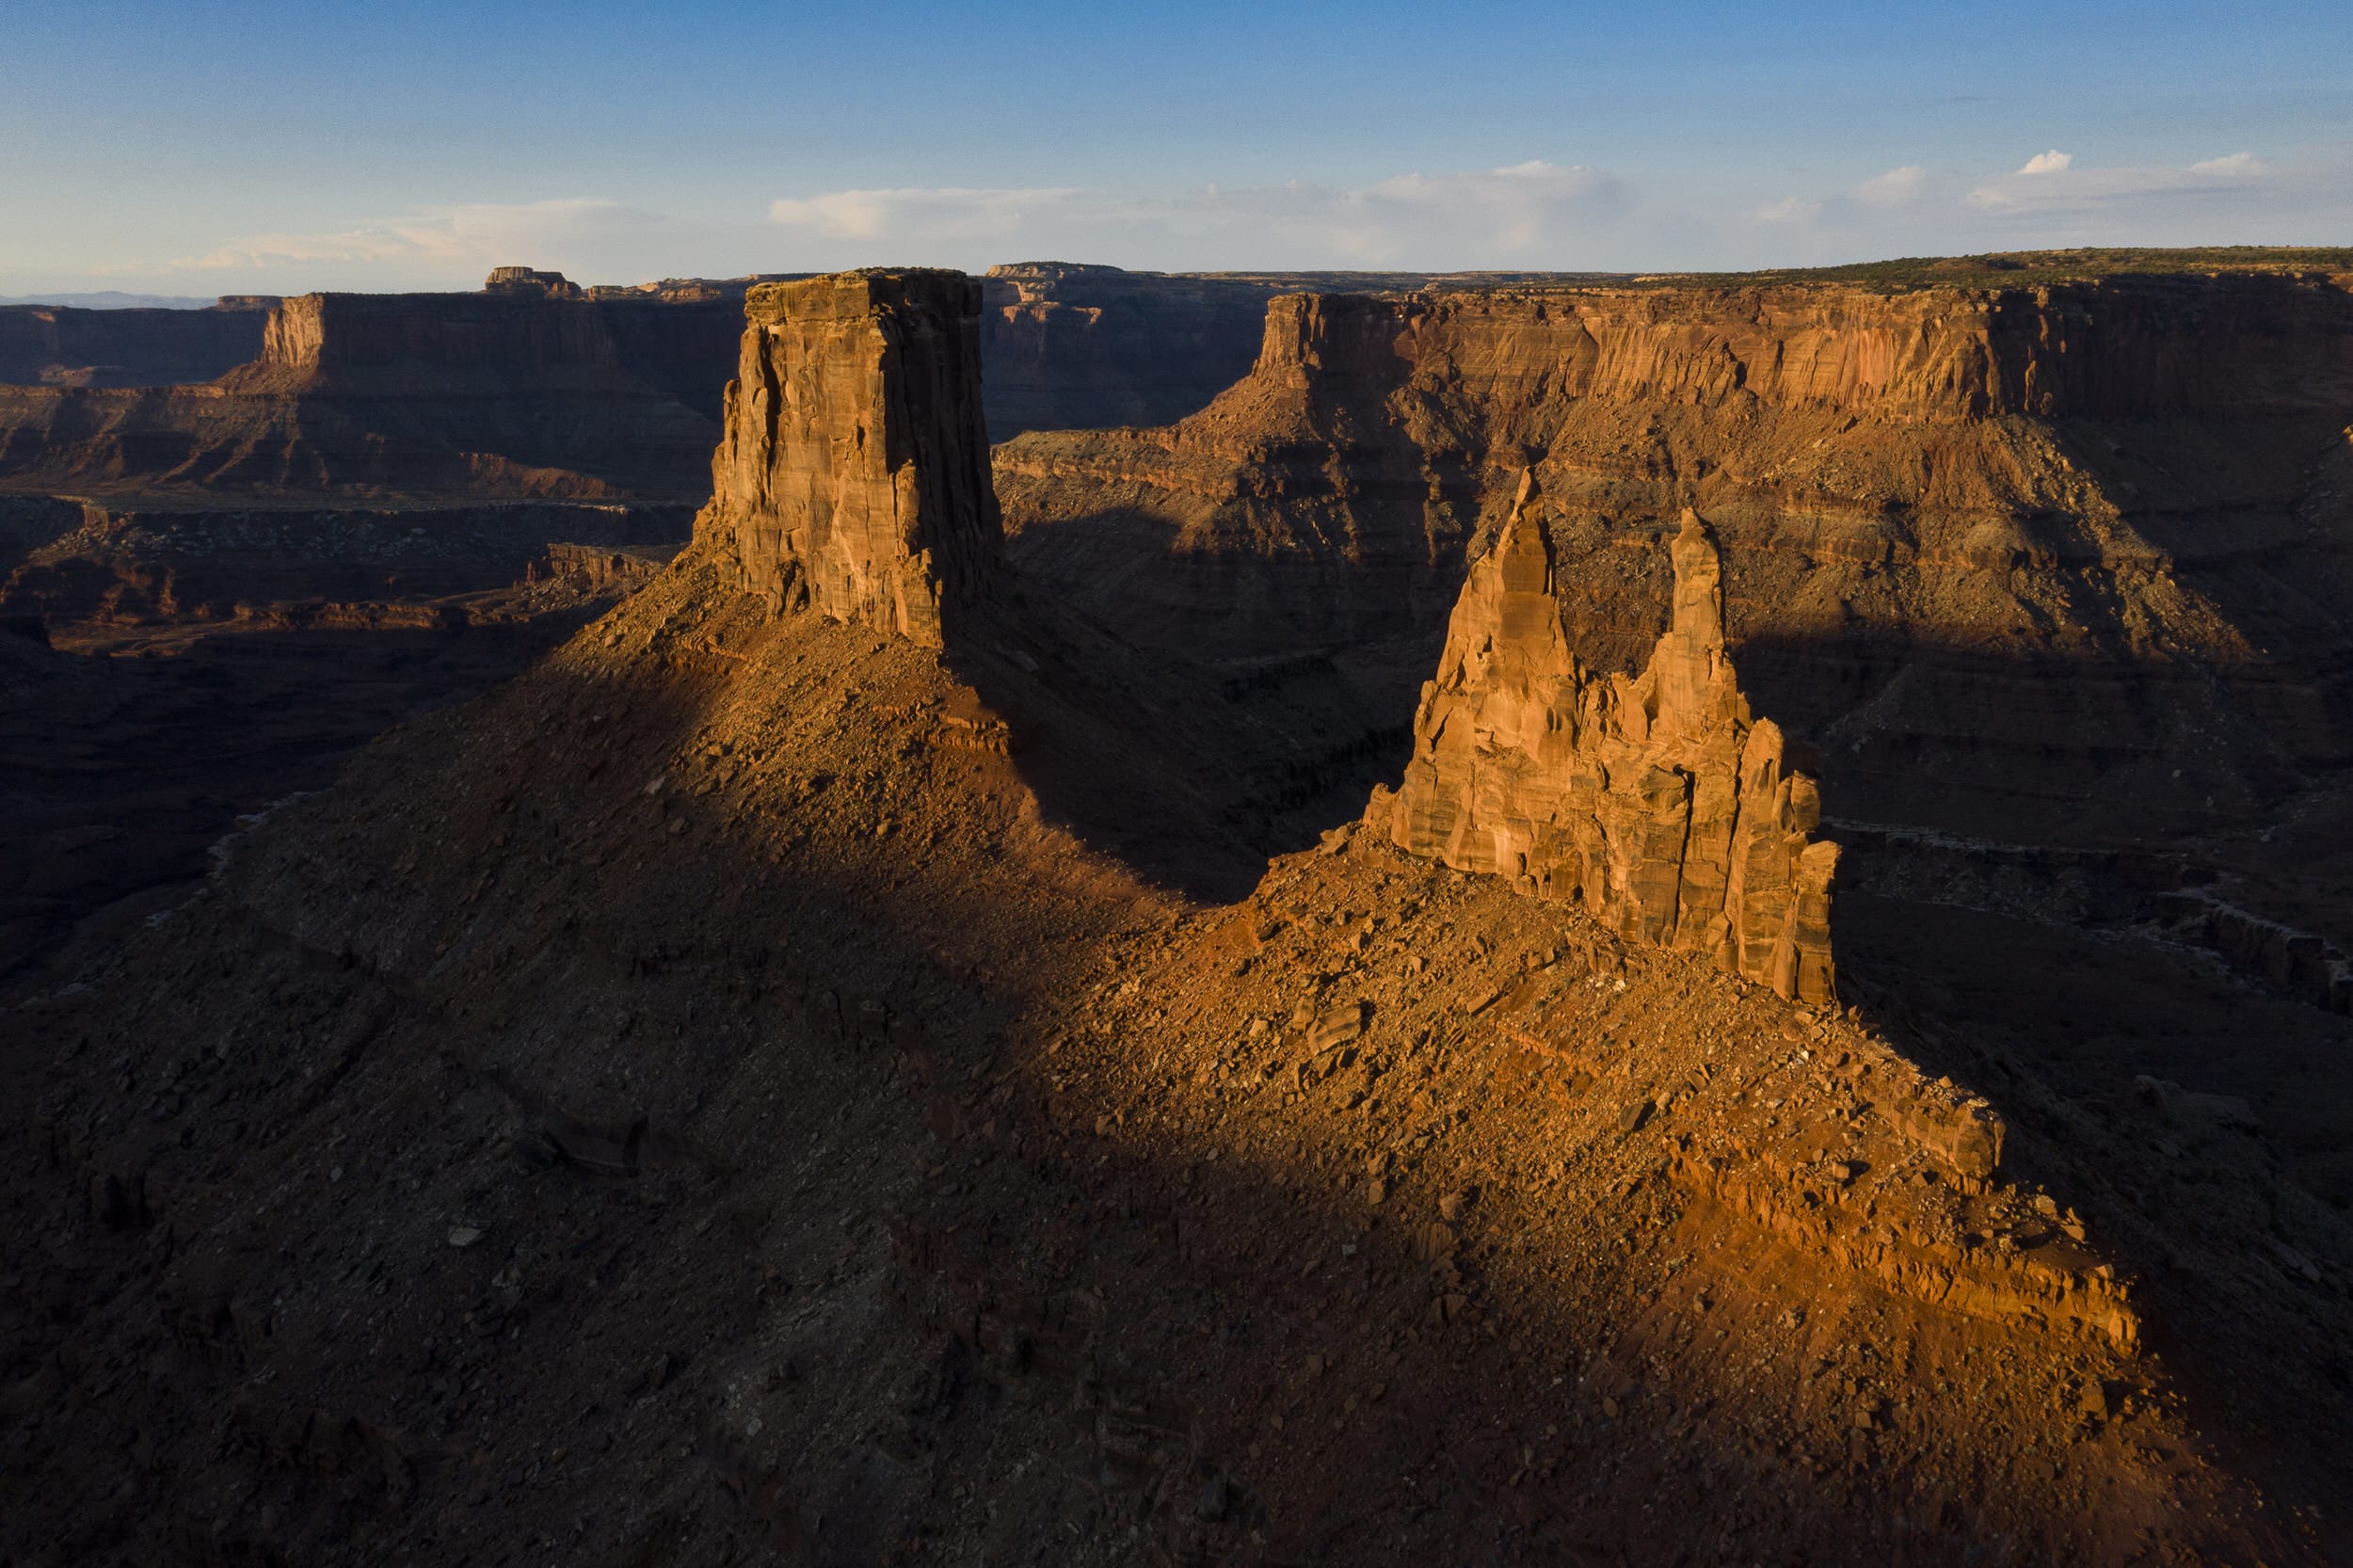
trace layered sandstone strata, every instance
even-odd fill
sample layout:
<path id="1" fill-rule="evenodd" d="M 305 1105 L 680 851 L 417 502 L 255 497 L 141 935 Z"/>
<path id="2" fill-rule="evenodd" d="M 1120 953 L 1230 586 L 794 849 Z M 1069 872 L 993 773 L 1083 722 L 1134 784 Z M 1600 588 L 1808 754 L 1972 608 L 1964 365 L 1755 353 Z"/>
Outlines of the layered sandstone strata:
<path id="1" fill-rule="evenodd" d="M 1275 299 L 1254 373 L 1200 413 L 1161 430 L 1029 433 L 999 448 L 996 472 L 1013 560 L 1139 642 L 1259 658 L 1328 651 L 1403 718 L 1442 639 L 1468 556 L 1501 525 L 1522 470 L 1537 470 L 1575 644 L 1589 663 L 1632 668 L 1663 624 L 1670 585 L 1658 552 L 1626 547 L 1697 507 L 1721 540 L 1730 633 L 1749 689 L 1793 736 L 1839 757 L 1832 814 L 1980 837 L 2086 843 L 2151 831 L 2201 831 L 2353 756 L 2343 660 L 2353 563 L 2343 520 L 2353 391 L 2353 298 L 2341 284 L 2308 278 L 2169 276 L 2023 289 L 1937 287 L 1892 295 L 1842 284 L 1618 286 Z"/>
<path id="2" fill-rule="evenodd" d="M 1726 967 L 1806 1003 L 1834 1000 L 1828 892 L 1839 847 L 1808 840 L 1820 816 L 1815 780 L 1785 770 L 1781 729 L 1752 713 L 1725 650 L 1721 557 L 1707 528 L 1687 508 L 1671 548 L 1674 575 L 1673 621 L 1639 675 L 1589 671 L 1573 650 L 1549 546 L 1535 510 L 1529 475 L 1494 548 L 1473 565 L 1451 622 L 1437 679 L 1425 686 L 1414 727 L 1415 751 L 1400 791 L 1377 791 L 1368 818 L 1406 851 L 1466 871 L 1511 876 L 1524 892 L 1580 904 L 1624 938 L 1709 952 Z"/>
<path id="3" fill-rule="evenodd" d="M 728 387 L 724 435 L 712 460 L 713 496 L 696 528 L 736 570 L 740 584 L 778 610 L 807 604 L 830 617 L 939 647 L 941 610 L 977 598 L 1000 560 L 1001 537 L 981 401 L 978 283 L 961 273 L 937 269 L 867 270 L 755 288 L 748 294 L 738 379 Z"/>
<path id="4" fill-rule="evenodd" d="M 583 291 L 558 271 L 540 270 L 520 265 L 503 265 L 492 268 L 483 287 L 486 294 L 503 294 L 509 293 L 546 297 L 569 299 L 583 297 Z"/>
<path id="5" fill-rule="evenodd" d="M 285 299 L 268 312 L 255 357 L 201 384 L 113 390 L 97 387 L 0 387 L 0 485 L 89 491 L 321 493 L 697 501 L 742 316 L 735 303 L 564 297 L 540 288 L 469 294 L 312 295 Z M 111 315 L 178 316 L 215 312 L 104 312 Z"/>
<path id="6" fill-rule="evenodd" d="M 1424 290 L 1442 293 L 1591 280 L 1592 275 L 1513 273 L 1444 274 L 1399 272 L 1160 273 L 1097 264 L 1037 262 L 992 266 L 984 278 L 983 351 L 987 364 L 985 397 L 991 439 L 1002 442 L 1026 431 L 1161 425 L 1194 413 L 1250 373 L 1261 347 L 1269 302 L 1279 296 L 1317 293 Z"/>
<path id="7" fill-rule="evenodd" d="M 150 309 L 99 310 L 63 307 L 0 307 L 0 383 L 71 388 L 128 388 L 196 382 L 210 379 L 256 356 L 272 301 L 224 297 L 216 308 L 204 310 Z"/>
<path id="8" fill-rule="evenodd" d="M 988 365 L 986 402 L 991 437 L 1001 441 L 1026 430 L 1163 424 L 1196 411 L 1249 372 L 1259 349 L 1268 300 L 1282 287 L 1274 281 L 1129 272 L 1114 266 L 1034 263 L 991 267 L 984 280 L 983 347 Z"/>
<path id="9" fill-rule="evenodd" d="M 2292 480 L 2353 411 L 2353 298 L 2333 284 L 2253 279 L 2152 280 L 2023 291 L 1938 289 L 1894 296 L 1835 287 L 1577 289 L 1280 297 L 1271 302 L 1254 371 L 1201 412 L 1160 430 L 1027 433 L 998 453 L 999 482 L 1016 556 L 1143 637 L 1190 647 L 1207 638 L 1264 654 L 1353 640 L 1408 623 L 1443 626 L 1469 541 L 1500 520 L 1521 469 L 1533 464 L 1557 504 L 1622 520 L 1670 520 L 1688 503 L 1716 518 L 1731 555 L 1801 554 L 1854 576 L 1917 565 L 1927 576 L 1992 575 L 1952 593 L 1934 588 L 1884 618 L 1916 628 L 2015 610 L 2009 568 L 2099 566 L 2143 578 L 2165 571 L 2169 555 L 2264 547 Z M 2230 513 L 2222 538 L 2182 537 L 2185 512 Z M 2066 623 L 2047 590 L 2020 618 Z M 2131 631 L 2146 635 L 2176 610 L 2159 600 Z"/>

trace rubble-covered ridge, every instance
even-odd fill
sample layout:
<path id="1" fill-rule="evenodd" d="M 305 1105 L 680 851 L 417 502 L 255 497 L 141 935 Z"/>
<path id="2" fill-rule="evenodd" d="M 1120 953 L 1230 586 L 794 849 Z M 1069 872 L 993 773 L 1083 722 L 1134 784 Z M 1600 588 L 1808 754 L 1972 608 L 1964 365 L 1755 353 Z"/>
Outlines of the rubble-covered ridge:
<path id="1" fill-rule="evenodd" d="M 940 608 L 975 598 L 1002 553 L 981 398 L 978 283 L 960 273 L 938 269 L 869 270 L 756 287 L 749 292 L 738 377 L 727 392 L 723 437 L 713 459 L 714 495 L 696 529 L 736 568 L 741 585 L 764 597 L 774 610 L 808 604 L 832 618 L 940 646 Z"/>
<path id="2" fill-rule="evenodd" d="M 1415 723 L 1415 752 L 1399 791 L 1376 790 L 1368 819 L 1407 851 L 1462 870 L 1509 875 L 1524 892 L 1584 904 L 1623 937 L 1708 952 L 1734 971 L 1808 1003 L 1833 1000 L 1835 988 L 1829 929 L 1829 891 L 1839 846 L 1808 840 L 1821 814 L 1815 780 L 1785 770 L 1781 729 L 1751 712 L 1725 649 L 1721 559 L 1709 529 L 1687 507 L 1671 548 L 1675 576 L 1673 620 L 1641 674 L 1590 672 L 1571 648 L 1530 473 L 1493 549 L 1472 567 L 1452 616 L 1437 679 L 1425 684 Z"/>

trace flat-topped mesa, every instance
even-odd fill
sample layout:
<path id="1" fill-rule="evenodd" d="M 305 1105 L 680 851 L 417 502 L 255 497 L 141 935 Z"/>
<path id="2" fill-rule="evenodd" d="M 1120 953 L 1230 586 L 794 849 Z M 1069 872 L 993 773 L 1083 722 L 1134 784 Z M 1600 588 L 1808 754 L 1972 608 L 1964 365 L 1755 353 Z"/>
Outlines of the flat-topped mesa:
<path id="1" fill-rule="evenodd" d="M 584 291 L 558 271 L 538 270 L 520 265 L 495 266 L 487 278 L 483 292 L 490 294 L 514 294 L 562 299 L 577 299 L 584 296 Z"/>
<path id="2" fill-rule="evenodd" d="M 981 401 L 978 282 L 956 271 L 870 269 L 752 288 L 748 293 L 738 378 L 727 390 L 723 438 L 713 458 L 713 496 L 696 528 L 774 611 L 809 604 L 832 618 L 940 646 L 940 610 L 977 599 L 1001 558 L 1002 537 Z"/>
<path id="3" fill-rule="evenodd" d="M 1588 672 L 1571 650 L 1529 474 L 1493 548 L 1472 566 L 1451 618 L 1437 679 L 1425 684 L 1415 725 L 1415 752 L 1399 791 L 1376 790 L 1367 820 L 1407 851 L 1462 870 L 1507 875 L 1531 895 L 1580 904 L 1627 939 L 1707 952 L 1730 969 L 1808 1004 L 1835 1000 L 1828 898 L 1839 846 L 1807 839 L 1820 818 L 1816 781 L 1784 770 L 1781 729 L 1751 713 L 1725 650 L 1721 561 L 1707 527 L 1688 508 L 1671 547 L 1675 574 L 1673 621 L 1640 675 Z"/>

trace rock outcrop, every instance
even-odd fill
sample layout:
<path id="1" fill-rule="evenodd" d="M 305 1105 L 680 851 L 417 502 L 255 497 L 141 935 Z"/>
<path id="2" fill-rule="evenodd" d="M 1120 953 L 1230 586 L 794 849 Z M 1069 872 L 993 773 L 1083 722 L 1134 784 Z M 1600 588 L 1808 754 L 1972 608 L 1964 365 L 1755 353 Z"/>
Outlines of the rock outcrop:
<path id="1" fill-rule="evenodd" d="M 1606 288 L 1278 297 L 1271 302 L 1256 368 L 1199 413 L 1160 430 L 1031 432 L 1004 444 L 996 462 L 1015 556 L 1146 640 L 1276 653 L 1445 621 L 1467 547 L 1505 511 L 1520 469 L 1534 464 L 1556 503 L 1618 519 L 1669 520 L 1688 502 L 1718 520 L 1732 555 L 1778 549 L 1841 565 L 2003 569 L 2071 556 L 2156 564 L 2167 515 L 2211 504 L 2221 513 L 2273 509 L 2279 474 L 2310 465 L 2313 451 L 2238 460 L 2230 450 L 2331 436 L 2353 412 L 2353 297 L 2332 286 L 2277 278 L 2156 279 L 2021 291 L 1936 289 L 1894 296 L 1824 286 Z M 2190 466 L 2174 461 L 2188 422 L 2254 426 Z M 1897 616 L 1914 627 L 1999 605 L 1947 596 Z M 2114 526 L 2117 511 L 2158 511 L 2154 528 Z M 1341 568 L 1356 590 L 1332 591 Z"/>
<path id="2" fill-rule="evenodd" d="M 1404 850 L 1465 871 L 1508 875 L 1524 892 L 1581 904 L 1623 938 L 1708 952 L 1727 968 L 1808 1004 L 1835 1000 L 1828 895 L 1839 847 L 1807 839 L 1820 818 L 1815 780 L 1785 770 L 1781 729 L 1752 713 L 1725 650 L 1721 559 L 1709 530 L 1687 508 L 1671 548 L 1674 569 L 1673 622 L 1639 675 L 1590 671 L 1574 653 L 1529 474 L 1494 547 L 1473 566 L 1453 616 L 1437 679 L 1425 686 L 1414 727 L 1415 751 L 1400 791 L 1377 791 L 1368 819 Z"/>
<path id="3" fill-rule="evenodd" d="M 520 265 L 494 266 L 485 281 L 484 292 L 489 294 L 516 294 L 531 296 L 567 299 L 583 298 L 583 291 L 558 271 L 540 270 Z"/>
<path id="4" fill-rule="evenodd" d="M 868 270 L 754 288 L 747 297 L 738 378 L 727 390 L 725 432 L 712 460 L 713 496 L 696 529 L 735 569 L 740 584 L 779 610 L 807 604 L 834 618 L 939 647 L 941 610 L 977 598 L 1000 560 L 1001 537 L 983 418 L 978 332 L 981 287 L 962 273 L 936 269 Z"/>

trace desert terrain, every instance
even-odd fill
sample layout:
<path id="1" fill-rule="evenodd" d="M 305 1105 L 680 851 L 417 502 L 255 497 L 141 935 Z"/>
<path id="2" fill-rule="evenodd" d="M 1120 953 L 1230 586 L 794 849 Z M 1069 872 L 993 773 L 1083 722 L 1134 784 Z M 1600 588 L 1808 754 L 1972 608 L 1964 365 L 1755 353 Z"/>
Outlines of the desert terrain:
<path id="1" fill-rule="evenodd" d="M 2353 252 L 2045 251 L 1756 275 L 1148 273 L 1052 263 L 587 287 L 516 266 L 475 294 L 295 296 L 182 312 L 0 308 L 0 1563 L 2326 1563 L 2353 1551 Z"/>

